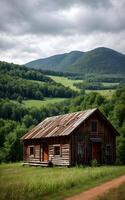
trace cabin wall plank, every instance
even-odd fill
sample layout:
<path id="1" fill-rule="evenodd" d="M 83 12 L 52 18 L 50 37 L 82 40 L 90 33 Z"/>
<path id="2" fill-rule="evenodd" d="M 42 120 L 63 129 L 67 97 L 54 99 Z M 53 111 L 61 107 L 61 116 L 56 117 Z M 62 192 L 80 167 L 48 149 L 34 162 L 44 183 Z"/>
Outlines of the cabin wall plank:
<path id="1" fill-rule="evenodd" d="M 50 161 L 55 165 L 70 165 L 69 158 L 70 145 L 68 144 L 61 144 L 61 154 L 59 155 L 54 155 L 54 144 L 50 144 L 52 145 L 49 145 L 49 161 Z M 61 143 L 57 144 L 60 145 L 60 144 Z"/>

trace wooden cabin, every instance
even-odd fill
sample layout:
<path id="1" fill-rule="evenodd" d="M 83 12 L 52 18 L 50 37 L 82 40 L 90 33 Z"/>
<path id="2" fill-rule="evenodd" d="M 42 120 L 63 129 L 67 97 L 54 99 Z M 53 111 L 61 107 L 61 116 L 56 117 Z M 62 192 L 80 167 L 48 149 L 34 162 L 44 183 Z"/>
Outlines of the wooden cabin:
<path id="1" fill-rule="evenodd" d="M 57 116 L 49 117 L 40 123 L 34 128 L 29 132 L 22 137 L 23 142 L 24 146 L 24 164 L 33 165 L 38 165 L 47 166 L 50 162 L 54 165 L 65 166 L 71 166 L 79 164 L 90 164 L 92 160 L 96 159 L 98 163 L 103 164 L 112 164 L 115 162 L 116 154 L 116 137 L 118 133 L 112 125 L 106 118 L 99 110 L 95 108 L 96 109 L 91 109 L 83 111 L 66 114 Z"/>

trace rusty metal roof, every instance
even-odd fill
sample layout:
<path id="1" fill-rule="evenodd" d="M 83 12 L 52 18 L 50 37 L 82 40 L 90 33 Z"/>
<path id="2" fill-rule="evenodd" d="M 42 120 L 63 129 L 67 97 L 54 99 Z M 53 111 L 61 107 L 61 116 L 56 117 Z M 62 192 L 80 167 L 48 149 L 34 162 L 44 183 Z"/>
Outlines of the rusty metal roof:
<path id="1" fill-rule="evenodd" d="M 46 118 L 45 120 L 40 123 L 29 132 L 22 137 L 23 140 L 28 139 L 46 138 L 48 137 L 63 136 L 68 135 L 73 131 L 74 131 L 76 127 L 77 127 L 87 118 L 94 112 L 95 112 L 96 108 L 95 109 L 91 109 L 83 111 L 71 113 Z"/>

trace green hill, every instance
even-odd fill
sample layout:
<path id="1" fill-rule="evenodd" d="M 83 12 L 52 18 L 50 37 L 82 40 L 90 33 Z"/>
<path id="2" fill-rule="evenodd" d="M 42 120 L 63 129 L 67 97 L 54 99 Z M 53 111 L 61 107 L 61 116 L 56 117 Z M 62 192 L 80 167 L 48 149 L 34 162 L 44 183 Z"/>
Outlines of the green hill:
<path id="1" fill-rule="evenodd" d="M 57 55 L 46 58 L 33 61 L 29 62 L 30 63 L 24 64 L 28 67 L 45 70 L 49 70 L 56 71 L 66 72 L 84 74 L 97 74 L 95 73 L 102 74 L 121 74 L 125 73 L 125 55 L 111 49 L 103 47 L 102 47 L 89 51 L 85 52 L 75 51 L 68 53 Z"/>
<path id="2" fill-rule="evenodd" d="M 30 67 L 38 69 L 52 70 L 53 72 L 53 70 L 58 71 L 63 71 L 62 69 L 67 66 L 69 66 L 75 63 L 83 54 L 83 52 L 77 51 L 71 51 L 73 52 L 61 54 L 53 56 L 47 58 L 39 59 L 34 61 L 28 62 L 30 63 L 24 64 L 28 67 Z"/>
<path id="3" fill-rule="evenodd" d="M 46 97 L 55 98 L 68 98 L 72 97 L 76 95 L 76 92 L 71 90 L 71 89 L 59 83 L 57 83 L 49 77 L 46 76 L 39 71 L 34 69 L 30 69 L 24 66 L 16 65 L 12 63 L 2 62 L 0 62 L 0 98 L 4 98 L 3 99 L 7 98 L 11 99 L 16 100 L 19 98 L 23 100 L 32 99 L 43 100 L 45 96 Z"/>

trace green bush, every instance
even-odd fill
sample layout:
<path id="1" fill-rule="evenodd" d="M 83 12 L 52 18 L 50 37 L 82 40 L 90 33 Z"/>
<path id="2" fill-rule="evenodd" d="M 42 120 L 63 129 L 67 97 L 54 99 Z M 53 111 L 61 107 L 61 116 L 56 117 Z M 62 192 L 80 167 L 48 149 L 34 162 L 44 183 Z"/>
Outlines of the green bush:
<path id="1" fill-rule="evenodd" d="M 98 163 L 96 159 L 93 159 L 91 162 L 91 166 L 93 167 L 97 167 L 98 165 Z"/>

